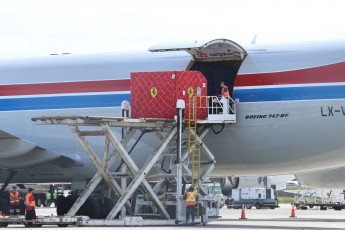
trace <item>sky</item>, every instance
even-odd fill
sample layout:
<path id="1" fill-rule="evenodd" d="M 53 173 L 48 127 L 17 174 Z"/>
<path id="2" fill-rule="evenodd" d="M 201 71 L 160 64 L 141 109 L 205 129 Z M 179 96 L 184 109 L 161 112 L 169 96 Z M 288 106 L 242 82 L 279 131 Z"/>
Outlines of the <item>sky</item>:
<path id="1" fill-rule="evenodd" d="M 315 0 L 216 0 L 209 1 L 199 0 L 108 0 L 0 0 L 0 58 L 23 57 L 67 53 L 90 53 L 145 50 L 158 43 L 203 40 L 212 40 L 218 38 L 226 38 L 241 44 L 248 44 L 256 34 L 258 43 L 267 43 L 340 39 L 345 39 L 345 12 L 345 0 L 329 0 L 325 1 Z"/>

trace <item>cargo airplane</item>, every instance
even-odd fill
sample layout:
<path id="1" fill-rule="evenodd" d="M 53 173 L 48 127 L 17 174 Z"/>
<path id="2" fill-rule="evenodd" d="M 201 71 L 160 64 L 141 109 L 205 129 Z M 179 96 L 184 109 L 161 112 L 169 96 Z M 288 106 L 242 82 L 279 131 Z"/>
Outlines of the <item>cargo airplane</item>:
<path id="1" fill-rule="evenodd" d="M 82 115 L 122 116 L 120 106 L 123 100 L 130 100 L 130 73 L 147 71 L 194 70 L 202 73 L 208 79 L 208 95 L 219 95 L 219 81 L 225 81 L 237 103 L 237 123 L 225 127 L 221 133 L 209 132 L 203 140 L 215 156 L 217 162 L 212 176 L 221 177 L 233 175 L 249 176 L 254 175 L 272 175 L 289 174 L 338 167 L 342 166 L 345 159 L 345 141 L 343 133 L 345 125 L 345 40 L 259 45 L 261 44 L 240 45 L 233 41 L 225 39 L 217 39 L 209 42 L 195 42 L 188 44 L 162 44 L 151 48 L 149 52 L 111 53 L 88 55 L 75 55 L 69 54 L 30 58 L 19 58 L 0 61 L 0 151 L 1 183 L 13 175 L 11 182 L 46 182 L 81 181 L 90 179 L 96 173 L 94 168 L 73 136 L 68 127 L 58 126 L 38 126 L 31 121 L 32 117 Z M 143 149 L 154 148 L 147 144 L 150 136 L 145 136 L 133 156 L 139 163 L 144 161 Z M 103 144 L 92 143 L 100 148 Z"/>

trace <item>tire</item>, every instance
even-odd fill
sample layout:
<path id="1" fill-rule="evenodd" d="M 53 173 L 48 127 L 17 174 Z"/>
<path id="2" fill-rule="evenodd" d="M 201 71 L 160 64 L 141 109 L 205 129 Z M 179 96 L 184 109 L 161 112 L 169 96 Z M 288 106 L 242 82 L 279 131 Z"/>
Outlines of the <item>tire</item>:
<path id="1" fill-rule="evenodd" d="M 100 203 L 100 219 L 105 219 L 109 213 L 113 208 L 115 206 L 115 202 L 113 200 L 106 198 L 104 198 L 104 203 Z M 120 214 L 119 212 L 119 214 L 114 218 L 118 218 Z M 169 211 L 168 209 L 168 212 L 170 215 Z M 172 218 L 171 215 L 170 217 Z"/>
<path id="2" fill-rule="evenodd" d="M 261 209 L 262 207 L 261 203 L 257 202 L 255 204 L 256 209 Z"/>
<path id="3" fill-rule="evenodd" d="M 273 207 L 270 207 L 270 209 L 275 209 L 274 205 Z"/>
<path id="4" fill-rule="evenodd" d="M 61 227 L 67 227 L 69 225 L 67 224 L 59 224 L 56 226 Z"/>
<path id="5" fill-rule="evenodd" d="M 8 215 L 6 216 L 10 215 L 10 196 L 8 192 L 7 191 L 3 191 L 1 192 L 0 193 L 0 210 L 2 211 L 3 215 Z"/>
<path id="6" fill-rule="evenodd" d="M 101 217 L 101 212 L 100 203 L 94 198 L 90 198 L 88 199 L 89 201 L 87 202 L 91 203 L 88 205 L 92 208 L 89 211 L 90 213 L 89 217 L 92 219 L 100 219 Z"/>
<path id="7" fill-rule="evenodd" d="M 322 210 L 326 211 L 327 209 L 327 207 L 326 206 L 322 206 L 321 205 L 320 210 Z"/>
<path id="8" fill-rule="evenodd" d="M 248 206 L 245 208 L 249 209 L 252 209 L 252 206 Z"/>
<path id="9" fill-rule="evenodd" d="M 99 202 L 96 199 L 92 198 L 88 198 L 79 210 L 78 209 L 77 215 L 83 215 L 88 216 L 92 219 L 99 219 L 100 217 L 100 212 L 101 214 Z M 73 205 L 75 201 L 73 201 L 72 204 Z"/>
<path id="10" fill-rule="evenodd" d="M 81 208 L 77 211 L 76 215 L 83 215 L 88 216 L 92 219 L 97 219 L 101 218 L 101 209 L 100 204 L 96 199 L 92 198 L 88 198 Z M 79 197 L 74 195 L 70 195 L 65 198 L 66 197 L 60 196 L 58 197 L 57 206 L 57 214 L 58 216 L 62 216 L 66 214 L 71 208 L 77 199 Z M 108 214 L 110 211 L 109 209 Z M 107 202 L 104 203 L 107 204 Z"/>
<path id="11" fill-rule="evenodd" d="M 314 205 L 309 205 L 309 208 L 314 208 Z"/>
<path id="12" fill-rule="evenodd" d="M 0 227 L 8 227 L 9 224 L 7 223 L 0 223 Z"/>
<path id="13" fill-rule="evenodd" d="M 58 198 L 56 208 L 58 217 L 59 216 L 64 216 L 62 215 L 66 214 L 66 207 L 65 209 L 66 198 L 63 196 L 59 196 Z"/>

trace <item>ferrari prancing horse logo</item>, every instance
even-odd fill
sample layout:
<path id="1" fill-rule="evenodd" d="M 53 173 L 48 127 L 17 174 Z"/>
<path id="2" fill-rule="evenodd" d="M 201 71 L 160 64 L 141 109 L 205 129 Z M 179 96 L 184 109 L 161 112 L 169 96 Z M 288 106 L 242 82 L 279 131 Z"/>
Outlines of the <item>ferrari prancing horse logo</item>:
<path id="1" fill-rule="evenodd" d="M 187 91 L 190 98 L 191 96 L 192 98 L 194 91 L 192 87 L 189 87 Z"/>
<path id="2" fill-rule="evenodd" d="M 156 97 L 158 92 L 156 87 L 152 87 L 150 91 L 151 93 L 151 95 L 154 99 Z"/>

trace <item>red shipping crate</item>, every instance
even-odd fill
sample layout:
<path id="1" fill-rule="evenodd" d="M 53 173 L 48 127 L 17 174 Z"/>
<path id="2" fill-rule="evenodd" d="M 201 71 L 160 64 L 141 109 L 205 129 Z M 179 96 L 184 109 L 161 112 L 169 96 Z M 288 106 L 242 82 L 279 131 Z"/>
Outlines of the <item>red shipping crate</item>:
<path id="1" fill-rule="evenodd" d="M 160 118 L 173 119 L 177 113 L 176 102 L 178 99 L 182 99 L 186 102 L 185 117 L 187 120 L 189 116 L 189 99 L 191 94 L 196 95 L 198 91 L 199 96 L 207 96 L 207 81 L 201 72 L 195 71 L 166 71 L 162 72 L 137 72 L 131 73 L 131 118 Z M 207 115 L 207 109 L 205 108 L 197 109 L 197 119 L 205 119 Z M 203 108 L 206 105 L 206 98 L 205 98 Z"/>

